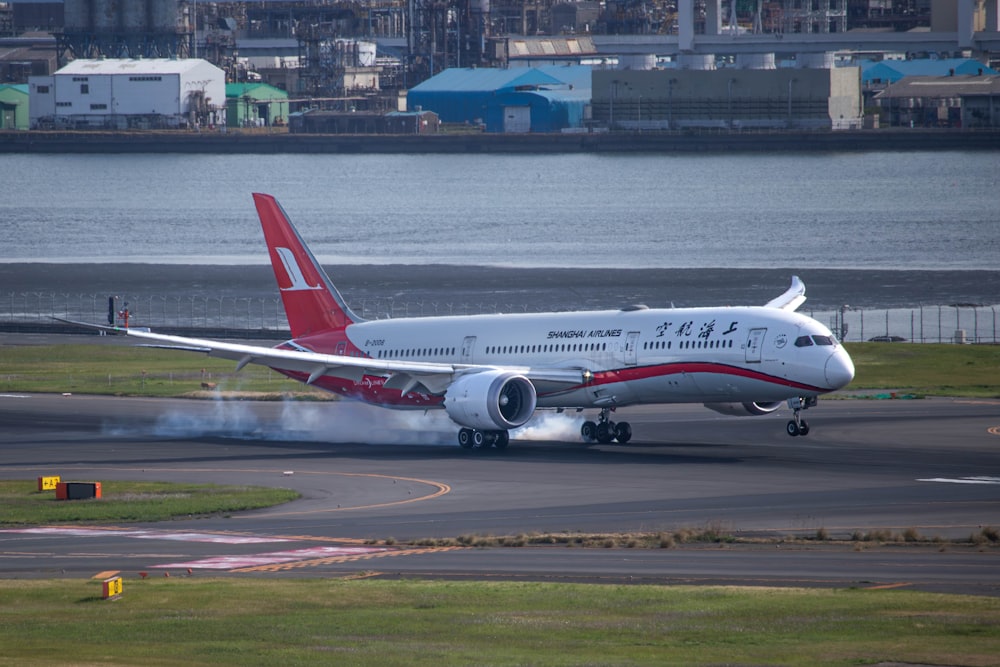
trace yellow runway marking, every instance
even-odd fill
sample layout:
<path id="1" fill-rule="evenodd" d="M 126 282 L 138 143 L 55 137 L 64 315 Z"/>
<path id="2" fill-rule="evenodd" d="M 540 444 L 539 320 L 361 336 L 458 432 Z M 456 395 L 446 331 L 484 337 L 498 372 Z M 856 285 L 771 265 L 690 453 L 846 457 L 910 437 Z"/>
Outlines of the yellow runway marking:
<path id="1" fill-rule="evenodd" d="M 357 477 L 390 480 L 420 484 L 433 487 L 437 490 L 426 495 L 395 501 L 365 505 L 347 506 L 333 508 L 273 513 L 267 513 L 268 517 L 307 515 L 312 514 L 390 507 L 433 499 L 450 493 L 451 487 L 445 483 L 422 479 L 370 473 L 350 473 L 330 471 L 295 471 L 300 475 L 325 475 L 347 477 Z M 158 472 L 235 473 L 271 474 L 280 475 L 283 471 L 268 469 L 239 469 L 191 468 L 157 468 L 153 469 L 109 466 L 85 466 L 81 469 L 92 470 L 106 470 L 148 473 L 150 469 Z M 233 515 L 232 518 L 258 518 L 258 516 Z M 34 470 L 34 468 L 23 468 L 13 467 L 6 470 Z"/>
<path id="2" fill-rule="evenodd" d="M 364 554 L 337 556 L 299 561 L 231 569 L 230 572 L 237 573 L 262 572 L 279 572 L 302 568 L 367 560 L 389 557 L 415 555 L 464 549 L 468 547 L 429 547 L 431 548 L 414 549 L 379 552 Z"/>
<path id="3" fill-rule="evenodd" d="M 451 487 L 444 483 L 435 481 L 378 474 L 358 473 L 325 473 L 350 477 L 363 477 L 387 479 L 416 483 L 434 487 L 436 491 L 427 495 L 395 501 L 365 505 L 349 506 L 323 509 L 268 513 L 265 515 L 269 518 L 273 517 L 294 516 L 349 511 L 354 510 L 390 507 L 429 500 L 445 495 L 451 491 Z M 233 516 L 233 518 L 260 518 L 257 516 Z"/>

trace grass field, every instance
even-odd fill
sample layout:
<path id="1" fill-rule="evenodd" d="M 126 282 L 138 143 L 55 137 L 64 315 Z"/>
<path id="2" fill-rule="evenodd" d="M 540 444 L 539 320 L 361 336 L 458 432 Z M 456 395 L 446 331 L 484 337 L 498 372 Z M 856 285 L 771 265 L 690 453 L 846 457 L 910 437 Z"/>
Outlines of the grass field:
<path id="1" fill-rule="evenodd" d="M 0 581 L 0 664 L 271 665 L 704 665 L 709 664 L 848 665 L 887 663 L 994 665 L 1000 652 L 1000 599 L 894 590 L 829 590 L 441 581 L 217 579 L 164 577 L 126 581 L 120 600 L 102 601 L 99 581 Z"/>
<path id="2" fill-rule="evenodd" d="M 21 480 L 0 480 L 0 526 L 79 522 L 161 521 L 174 518 L 220 514 L 270 507 L 296 499 L 300 495 L 292 490 L 247 486 L 116 481 L 102 481 L 102 498 L 98 500 L 56 501 L 54 491 L 37 492 L 36 482 Z"/>
<path id="3" fill-rule="evenodd" d="M 302 398 L 324 399 L 331 395 L 292 380 L 264 367 L 250 366 L 235 374 L 234 362 L 210 358 L 205 355 L 126 345 L 96 345 L 68 344 L 62 345 L 0 347 L 0 390 L 9 392 L 74 393 L 160 397 L 206 396 L 217 390 L 243 392 L 263 398 L 292 394 Z M 214 390 L 206 390 L 206 386 L 213 386 Z"/>
<path id="4" fill-rule="evenodd" d="M 319 400 L 329 398 L 328 394 L 288 379 L 266 368 L 251 366 L 236 374 L 234 362 L 214 359 L 198 354 L 129 346 L 72 344 L 48 346 L 0 346 L 0 392 L 40 392 L 154 396 L 206 396 L 217 390 L 264 398 L 293 395 L 299 398 Z M 845 345 L 855 361 L 857 375 L 849 390 L 899 390 L 922 395 L 1000 397 L 1000 346 L 967 346 L 944 344 L 855 343 Z M 202 384 L 214 385 L 214 390 L 206 391 Z"/>

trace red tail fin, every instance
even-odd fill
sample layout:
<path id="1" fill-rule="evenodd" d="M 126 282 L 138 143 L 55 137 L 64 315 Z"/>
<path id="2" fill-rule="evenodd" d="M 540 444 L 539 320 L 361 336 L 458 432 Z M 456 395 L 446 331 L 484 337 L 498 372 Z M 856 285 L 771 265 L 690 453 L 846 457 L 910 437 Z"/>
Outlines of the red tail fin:
<path id="1" fill-rule="evenodd" d="M 288 219 L 283 209 L 273 196 L 254 192 L 253 196 L 269 251 L 270 259 L 280 291 L 292 335 L 296 338 L 325 331 L 343 329 L 348 325 L 360 320 L 347 306 L 342 297 Z"/>

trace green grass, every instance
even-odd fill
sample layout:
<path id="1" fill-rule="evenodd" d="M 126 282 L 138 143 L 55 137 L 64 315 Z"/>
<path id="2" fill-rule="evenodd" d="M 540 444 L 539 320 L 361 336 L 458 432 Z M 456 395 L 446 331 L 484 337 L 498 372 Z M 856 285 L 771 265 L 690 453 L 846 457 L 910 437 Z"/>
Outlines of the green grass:
<path id="1" fill-rule="evenodd" d="M 102 498 L 90 500 L 56 501 L 54 491 L 37 492 L 37 481 L 0 480 L 0 526 L 45 524 L 71 522 L 98 522 L 159 521 L 182 517 L 212 515 L 270 507 L 296 499 L 300 495 L 293 490 L 246 486 L 203 484 L 180 484 L 160 482 L 134 482 L 102 481 Z"/>
<path id="2" fill-rule="evenodd" d="M 70 344 L 41 346 L 0 346 L 0 392 L 76 393 L 162 397 L 195 396 L 206 392 L 201 383 L 214 384 L 218 390 L 244 392 L 273 396 L 290 393 L 317 398 L 330 396 L 261 366 L 250 366 L 235 374 L 235 362 L 211 358 L 201 354 L 122 345 L 91 345 Z"/>
<path id="3" fill-rule="evenodd" d="M 175 577 L 125 581 L 123 596 L 118 601 L 101 601 L 99 581 L 0 581 L 0 664 L 280 665 L 344 664 L 357 665 L 679 665 L 722 664 L 849 665 L 889 662 L 977 665 L 995 664 L 1000 650 L 1000 599 L 894 591 L 590 585 L 540 583 L 349 580 L 200 579 Z"/>
<path id="4" fill-rule="evenodd" d="M 900 390 L 923 395 L 983 397 L 1000 398 L 1000 346 L 981 346 L 938 344 L 856 343 L 845 346 L 853 358 L 856 368 L 856 377 L 848 389 L 885 389 Z"/>
<path id="5" fill-rule="evenodd" d="M 214 383 L 220 391 L 249 393 L 261 399 L 293 394 L 301 398 L 317 399 L 330 398 L 329 394 L 294 381 L 263 367 L 249 366 L 239 373 L 234 373 L 235 363 L 192 353 L 117 345 L 0 346 L 0 392 L 78 393 L 166 397 L 206 395 L 201 383 Z M 855 361 L 857 375 L 849 390 L 898 390 L 925 395 L 1000 397 L 1000 346 L 925 344 L 852 343 L 845 345 Z"/>

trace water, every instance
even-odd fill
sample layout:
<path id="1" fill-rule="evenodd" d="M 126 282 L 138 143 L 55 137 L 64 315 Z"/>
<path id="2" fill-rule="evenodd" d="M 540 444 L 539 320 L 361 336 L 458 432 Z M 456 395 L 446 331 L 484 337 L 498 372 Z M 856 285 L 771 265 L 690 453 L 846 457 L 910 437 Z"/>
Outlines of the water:
<path id="1" fill-rule="evenodd" d="M 988 151 L 798 155 L 353 155 L 4 155 L 0 160 L 0 180 L 7 194 L 0 201 L 0 262 L 117 262 L 261 264 L 267 260 L 250 193 L 260 191 L 276 195 L 319 259 L 326 264 L 474 264 L 541 267 L 758 268 L 996 269 L 1000 261 L 1000 159 Z"/>

